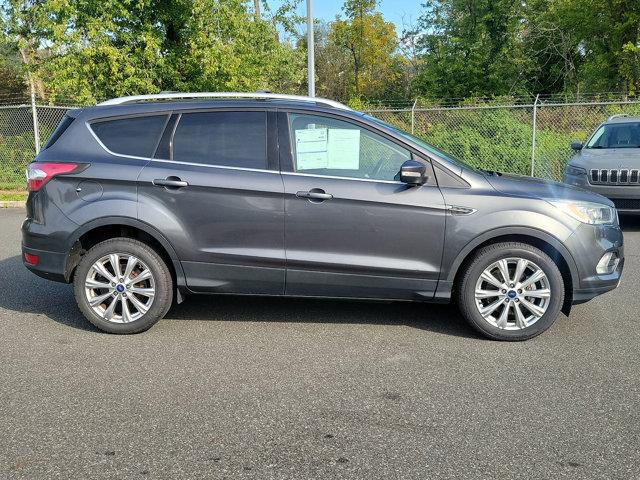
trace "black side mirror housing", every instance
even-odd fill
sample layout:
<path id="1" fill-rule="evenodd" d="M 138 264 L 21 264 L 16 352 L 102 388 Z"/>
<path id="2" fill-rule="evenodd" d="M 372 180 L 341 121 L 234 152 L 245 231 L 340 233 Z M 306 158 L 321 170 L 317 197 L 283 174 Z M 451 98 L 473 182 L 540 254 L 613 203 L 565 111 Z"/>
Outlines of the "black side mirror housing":
<path id="1" fill-rule="evenodd" d="M 426 165 L 415 160 L 406 160 L 401 166 L 399 176 L 400 181 L 409 185 L 423 185 L 427 180 L 426 169 Z"/>
<path id="2" fill-rule="evenodd" d="M 575 151 L 580 151 L 583 147 L 583 143 L 579 141 L 573 141 L 571 144 L 571 149 Z"/>

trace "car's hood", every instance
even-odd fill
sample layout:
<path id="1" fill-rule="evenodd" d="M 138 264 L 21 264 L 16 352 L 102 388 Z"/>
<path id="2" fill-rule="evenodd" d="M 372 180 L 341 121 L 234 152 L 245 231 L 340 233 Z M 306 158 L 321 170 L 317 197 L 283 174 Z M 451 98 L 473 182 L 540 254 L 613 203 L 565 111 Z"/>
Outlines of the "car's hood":
<path id="1" fill-rule="evenodd" d="M 613 206 L 613 203 L 608 199 L 602 196 L 580 188 L 554 181 L 537 178 L 511 174 L 487 174 L 486 178 L 493 188 L 502 193 L 515 196 L 551 200 L 557 199 L 562 200 L 595 202 Z"/>
<path id="2" fill-rule="evenodd" d="M 592 169 L 640 169 L 640 148 L 593 149 L 584 148 L 568 162 L 572 165 L 584 168 L 588 170 Z"/>

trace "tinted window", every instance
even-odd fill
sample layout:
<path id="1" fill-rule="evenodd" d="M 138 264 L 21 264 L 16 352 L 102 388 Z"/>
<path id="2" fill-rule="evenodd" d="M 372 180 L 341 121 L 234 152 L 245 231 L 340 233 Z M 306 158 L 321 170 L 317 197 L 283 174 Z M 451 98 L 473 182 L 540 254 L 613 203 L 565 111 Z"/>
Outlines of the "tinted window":
<path id="1" fill-rule="evenodd" d="M 92 129 L 104 145 L 111 151 L 115 153 L 143 157 L 151 157 L 158 142 L 167 118 L 167 115 L 158 115 L 154 116 L 132 117 L 91 123 Z"/>
<path id="2" fill-rule="evenodd" d="M 352 123 L 327 117 L 301 114 L 289 114 L 290 135 L 295 172 L 332 176 L 384 180 L 394 180 L 399 172 L 401 165 L 412 156 L 409 151 L 379 135 Z"/>
<path id="3" fill-rule="evenodd" d="M 75 119 L 69 116 L 70 115 L 65 115 L 58 126 L 54 131 L 43 148 L 44 149 L 48 148 L 54 144 L 66 130 L 71 124 Z"/>
<path id="4" fill-rule="evenodd" d="M 204 112 L 182 114 L 178 124 L 173 141 L 173 159 L 179 161 L 224 166 L 261 169 L 267 169 L 267 139 L 266 112 Z"/>

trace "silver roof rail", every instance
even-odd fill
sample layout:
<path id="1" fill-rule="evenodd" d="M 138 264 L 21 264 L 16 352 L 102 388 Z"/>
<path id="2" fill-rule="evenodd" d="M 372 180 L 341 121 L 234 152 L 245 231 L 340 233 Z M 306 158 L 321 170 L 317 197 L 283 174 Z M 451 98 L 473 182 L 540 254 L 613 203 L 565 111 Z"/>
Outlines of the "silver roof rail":
<path id="1" fill-rule="evenodd" d="M 97 105 L 119 105 L 144 101 L 183 99 L 197 99 L 218 98 L 222 99 L 226 98 L 233 99 L 267 99 L 311 102 L 339 109 L 347 110 L 351 110 L 348 106 L 333 100 L 322 98 L 261 92 L 248 93 L 242 92 L 196 92 L 192 93 L 172 92 L 166 93 L 128 96 L 111 99 L 100 103 Z"/>
<path id="2" fill-rule="evenodd" d="M 607 120 L 608 121 L 618 118 L 624 117 L 628 117 L 631 115 L 624 113 L 620 114 L 615 114 L 609 117 Z"/>

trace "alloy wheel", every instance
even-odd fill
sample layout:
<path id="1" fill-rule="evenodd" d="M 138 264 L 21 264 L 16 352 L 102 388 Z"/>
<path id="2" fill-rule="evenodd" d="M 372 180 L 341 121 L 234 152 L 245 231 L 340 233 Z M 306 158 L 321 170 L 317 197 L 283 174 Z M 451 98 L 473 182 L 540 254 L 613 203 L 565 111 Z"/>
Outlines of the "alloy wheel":
<path id="1" fill-rule="evenodd" d="M 522 330 L 536 323 L 545 313 L 550 304 L 551 296 L 550 282 L 543 270 L 533 262 L 523 258 L 511 257 L 499 260 L 488 266 L 482 273 L 476 283 L 474 295 L 477 308 L 479 312 L 486 321 L 497 328 L 508 330 Z"/>
<path id="2" fill-rule="evenodd" d="M 154 276 L 146 264 L 133 255 L 120 253 L 112 253 L 101 258 L 92 265 L 87 274 L 84 287 L 86 299 L 93 311 L 105 320 L 115 323 L 127 323 L 135 321 L 142 317 L 151 307 L 156 293 Z"/>

